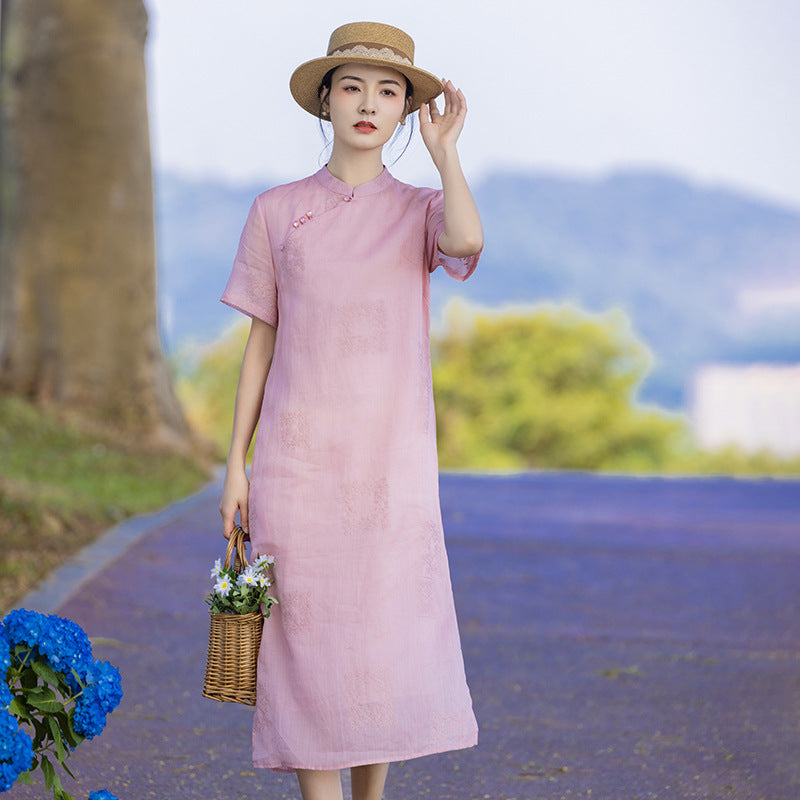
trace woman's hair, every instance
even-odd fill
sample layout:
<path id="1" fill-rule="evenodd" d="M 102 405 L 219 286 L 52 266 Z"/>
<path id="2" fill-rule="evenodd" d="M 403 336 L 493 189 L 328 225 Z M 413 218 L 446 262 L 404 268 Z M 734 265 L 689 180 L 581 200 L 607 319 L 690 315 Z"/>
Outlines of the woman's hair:
<path id="1" fill-rule="evenodd" d="M 332 84 L 332 76 L 337 66 L 327 72 L 322 79 L 318 88 L 317 94 L 319 98 L 319 122 L 321 134 L 324 142 L 324 147 L 319 159 L 320 165 L 322 165 L 322 161 L 325 151 L 332 146 L 333 138 L 329 139 L 326 131 L 323 125 L 322 114 L 324 100 L 328 97 Z M 414 129 L 414 119 L 412 116 L 408 126 L 408 135 L 405 144 L 399 154 L 391 163 L 392 165 L 400 159 L 409 146 Z M 405 100 L 407 101 L 413 97 L 413 87 L 410 80 L 404 76 L 406 84 Z M 389 144 L 391 149 L 398 141 L 402 131 L 398 130 Z"/>

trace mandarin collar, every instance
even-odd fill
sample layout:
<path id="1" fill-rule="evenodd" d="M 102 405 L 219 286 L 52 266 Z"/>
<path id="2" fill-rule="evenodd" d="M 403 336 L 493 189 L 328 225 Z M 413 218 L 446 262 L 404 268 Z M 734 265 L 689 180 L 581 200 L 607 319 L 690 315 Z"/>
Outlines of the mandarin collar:
<path id="1" fill-rule="evenodd" d="M 371 195 L 379 192 L 386 188 L 394 179 L 385 166 L 380 174 L 375 178 L 367 182 L 354 187 L 335 177 L 324 165 L 314 176 L 324 187 L 335 193 L 356 198 Z"/>

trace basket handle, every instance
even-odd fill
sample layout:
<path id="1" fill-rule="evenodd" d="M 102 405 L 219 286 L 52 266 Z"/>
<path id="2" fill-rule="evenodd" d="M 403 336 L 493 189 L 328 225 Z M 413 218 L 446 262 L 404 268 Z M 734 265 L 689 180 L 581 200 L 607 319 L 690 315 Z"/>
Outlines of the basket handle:
<path id="1" fill-rule="evenodd" d="M 234 529 L 228 541 L 224 563 L 224 568 L 229 569 L 231 565 L 232 556 L 233 558 L 233 568 L 237 572 L 247 568 L 249 564 L 246 553 L 246 547 L 247 535 L 239 525 L 235 525 Z M 236 552 L 234 557 L 234 548 Z"/>

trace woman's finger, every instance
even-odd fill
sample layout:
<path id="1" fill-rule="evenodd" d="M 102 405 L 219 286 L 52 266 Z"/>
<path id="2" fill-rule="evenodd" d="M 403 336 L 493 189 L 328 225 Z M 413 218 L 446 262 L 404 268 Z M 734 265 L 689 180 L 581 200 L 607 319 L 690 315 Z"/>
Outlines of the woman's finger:
<path id="1" fill-rule="evenodd" d="M 419 112 L 419 121 L 421 126 L 430 122 L 430 113 L 427 104 L 424 103 L 420 105 Z"/>
<path id="2" fill-rule="evenodd" d="M 466 100 L 463 92 L 459 89 L 457 92 L 460 102 L 460 106 L 459 113 L 463 116 L 466 114 L 467 108 Z"/>
<path id="3" fill-rule="evenodd" d="M 446 116 L 452 112 L 453 108 L 453 85 L 452 81 L 447 81 L 444 86 L 444 115 Z"/>
<path id="4" fill-rule="evenodd" d="M 245 501 L 240 503 L 240 507 L 239 508 L 240 512 L 241 526 L 245 533 L 249 535 L 249 522 L 248 503 L 246 499 Z"/>

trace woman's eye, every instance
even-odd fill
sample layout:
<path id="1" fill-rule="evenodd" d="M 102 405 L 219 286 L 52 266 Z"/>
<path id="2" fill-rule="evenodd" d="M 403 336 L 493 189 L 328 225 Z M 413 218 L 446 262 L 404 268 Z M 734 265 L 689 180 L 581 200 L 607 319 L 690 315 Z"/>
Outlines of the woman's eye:
<path id="1" fill-rule="evenodd" d="M 388 89 L 384 89 L 383 92 L 389 96 L 395 96 L 395 94 L 394 90 Z"/>
<path id="2" fill-rule="evenodd" d="M 354 85 L 350 85 L 352 86 L 348 86 L 344 87 L 344 91 L 347 92 L 351 90 L 357 91 L 358 89 L 358 87 Z"/>

